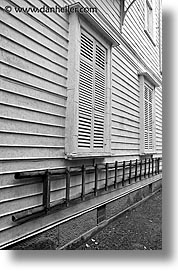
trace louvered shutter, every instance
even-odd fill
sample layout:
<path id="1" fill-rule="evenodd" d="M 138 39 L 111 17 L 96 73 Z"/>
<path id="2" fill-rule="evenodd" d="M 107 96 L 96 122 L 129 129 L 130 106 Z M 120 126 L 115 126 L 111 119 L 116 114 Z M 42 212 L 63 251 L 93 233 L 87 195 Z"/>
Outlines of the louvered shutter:
<path id="1" fill-rule="evenodd" d="M 144 90 L 144 132 L 145 150 L 147 151 L 151 151 L 153 148 L 153 89 L 146 84 L 145 83 Z"/>
<path id="2" fill-rule="evenodd" d="M 153 148 L 153 91 L 150 87 L 149 92 L 149 150 L 152 150 Z"/>
<path id="3" fill-rule="evenodd" d="M 90 149 L 91 145 L 91 141 L 92 121 L 92 115 L 93 93 L 93 61 L 94 47 L 94 43 L 92 39 L 91 39 L 83 33 L 81 35 L 81 40 L 80 61 L 80 65 L 79 88 L 79 113 L 78 136 L 78 147 L 81 148 L 86 148 Z"/>
<path id="4" fill-rule="evenodd" d="M 106 83 L 106 50 L 95 38 L 91 36 L 82 29 L 81 38 L 80 63 L 79 92 L 79 113 L 78 136 L 78 148 L 82 150 L 89 151 L 100 151 L 104 149 L 104 132 L 105 110 Z"/>
<path id="5" fill-rule="evenodd" d="M 93 144 L 94 148 L 100 149 L 104 148 L 104 134 L 105 108 L 105 104 L 106 76 L 106 68 L 105 70 L 106 64 L 106 50 L 100 45 L 96 44 L 95 59 L 95 75 L 94 96 L 94 131 Z"/>

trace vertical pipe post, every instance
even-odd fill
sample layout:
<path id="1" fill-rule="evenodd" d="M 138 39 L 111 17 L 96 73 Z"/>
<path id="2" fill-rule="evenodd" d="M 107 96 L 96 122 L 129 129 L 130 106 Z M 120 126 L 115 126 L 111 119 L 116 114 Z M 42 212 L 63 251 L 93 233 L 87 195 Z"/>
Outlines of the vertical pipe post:
<path id="1" fill-rule="evenodd" d="M 157 175 L 158 162 L 158 160 L 159 159 L 155 158 L 155 174 Z"/>
<path id="2" fill-rule="evenodd" d="M 125 161 L 123 161 L 123 171 L 122 182 L 122 186 L 124 186 L 125 178 Z"/>
<path id="3" fill-rule="evenodd" d="M 82 165 L 82 191 L 81 198 L 83 202 L 85 199 L 85 176 L 86 174 L 85 165 Z"/>
<path id="4" fill-rule="evenodd" d="M 69 206 L 70 196 L 70 168 L 66 168 L 66 206 L 68 207 Z"/>
<path id="5" fill-rule="evenodd" d="M 43 203 L 45 210 L 46 214 L 49 211 L 50 207 L 50 175 L 48 169 L 45 173 L 45 175 L 43 177 Z"/>
<path id="6" fill-rule="evenodd" d="M 154 174 L 154 158 L 152 158 L 152 177 Z"/>
<path id="7" fill-rule="evenodd" d="M 131 178 L 132 164 L 132 160 L 130 160 L 129 167 L 129 185 L 131 182 Z"/>
<path id="8" fill-rule="evenodd" d="M 140 181 L 142 178 L 142 160 L 140 160 Z"/>
<path id="9" fill-rule="evenodd" d="M 150 177 L 150 169 L 151 161 L 149 157 L 149 164 L 148 177 Z"/>
<path id="10" fill-rule="evenodd" d="M 115 175 L 114 188 L 117 188 L 117 175 L 118 163 L 119 162 L 115 161 Z"/>
<path id="11" fill-rule="evenodd" d="M 105 188 L 106 192 L 108 189 L 108 163 L 106 163 L 105 167 L 106 171 L 106 175 Z"/>
<path id="12" fill-rule="evenodd" d="M 145 167 L 144 176 L 146 179 L 146 175 L 147 165 L 147 159 L 145 157 Z"/>
<path id="13" fill-rule="evenodd" d="M 135 183 L 137 180 L 137 160 L 136 158 L 135 167 Z"/>
<path id="14" fill-rule="evenodd" d="M 99 165 L 95 164 L 95 182 L 94 195 L 97 196 L 98 182 L 98 166 Z"/>

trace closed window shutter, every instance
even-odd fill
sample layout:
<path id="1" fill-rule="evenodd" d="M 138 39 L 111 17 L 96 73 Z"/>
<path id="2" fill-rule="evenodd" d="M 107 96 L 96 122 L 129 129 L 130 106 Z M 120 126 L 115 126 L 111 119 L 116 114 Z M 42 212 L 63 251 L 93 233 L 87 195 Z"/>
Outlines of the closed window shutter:
<path id="1" fill-rule="evenodd" d="M 145 150 L 148 150 L 149 148 L 149 120 L 148 116 L 149 112 L 148 97 L 148 89 L 145 85 L 144 96 L 144 105 L 145 109 L 144 107 L 145 111 L 144 124 L 144 129 L 145 145 Z"/>
<path id="2" fill-rule="evenodd" d="M 153 148 L 153 89 L 147 85 L 145 83 L 144 92 L 144 132 L 145 150 L 147 151 L 151 151 Z"/>
<path id="3" fill-rule="evenodd" d="M 80 67 L 79 90 L 79 113 L 78 136 L 78 147 L 81 148 L 86 148 L 90 149 L 91 145 L 92 117 L 93 92 L 93 64 L 94 44 L 92 39 L 82 33 L 81 36 L 81 50 Z"/>
<path id="4" fill-rule="evenodd" d="M 150 87 L 149 92 L 149 150 L 152 150 L 153 148 L 153 91 Z"/>
<path id="5" fill-rule="evenodd" d="M 82 31 L 81 36 L 80 66 L 79 89 L 79 113 L 78 136 L 78 148 L 84 150 L 88 150 L 92 151 L 103 150 L 104 146 L 104 132 L 105 110 L 106 76 L 106 49 L 94 38 L 84 31 Z"/>
<path id="6" fill-rule="evenodd" d="M 106 50 L 99 45 L 96 44 L 95 68 L 95 75 L 94 104 L 94 139 L 93 143 L 94 147 L 100 149 L 104 147 L 104 127 L 105 107 L 105 92 L 106 82 L 105 84 L 106 78 L 106 72 L 105 68 L 106 64 Z"/>

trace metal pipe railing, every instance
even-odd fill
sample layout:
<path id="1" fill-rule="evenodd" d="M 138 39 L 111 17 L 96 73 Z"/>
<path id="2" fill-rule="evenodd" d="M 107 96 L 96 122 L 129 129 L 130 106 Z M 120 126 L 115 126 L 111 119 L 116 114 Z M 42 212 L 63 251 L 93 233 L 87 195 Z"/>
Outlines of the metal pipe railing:
<path id="1" fill-rule="evenodd" d="M 107 192 L 112 188 L 116 189 L 121 187 L 122 188 L 128 183 L 129 185 L 138 181 L 144 178 L 152 176 L 159 174 L 162 170 L 162 158 L 145 158 L 144 161 L 138 159 L 134 160 L 120 162 L 116 161 L 114 163 L 96 164 L 93 166 L 89 165 L 89 166 L 82 165 L 77 167 L 62 167 L 58 169 L 50 169 L 42 171 L 24 172 L 15 174 L 15 179 L 22 179 L 40 177 L 42 178 L 43 186 L 43 204 L 40 208 L 40 211 L 47 213 L 51 210 L 50 198 L 51 190 L 51 177 L 55 175 L 64 177 L 66 181 L 65 192 L 65 197 L 64 199 L 66 207 L 70 207 L 69 206 L 71 199 L 71 176 L 77 174 L 81 175 L 81 193 L 79 198 L 83 201 L 85 200 L 88 193 L 86 193 L 86 173 L 94 173 L 94 184 L 93 195 L 98 196 L 101 190 L 99 187 L 99 172 L 103 172 L 104 187 L 104 191 Z M 19 221 L 23 219 L 23 215 L 20 213 L 12 216 L 13 221 Z M 29 216 L 30 217 L 34 216 L 32 212 L 28 210 Z M 112 179 L 113 177 L 113 184 L 109 184 L 109 179 Z M 109 172 L 114 174 L 109 178 Z M 27 218 L 28 214 L 27 213 L 24 217 L 25 220 Z M 36 210 L 34 215 L 37 215 Z M 25 214 L 27 212 L 21 211 Z"/>

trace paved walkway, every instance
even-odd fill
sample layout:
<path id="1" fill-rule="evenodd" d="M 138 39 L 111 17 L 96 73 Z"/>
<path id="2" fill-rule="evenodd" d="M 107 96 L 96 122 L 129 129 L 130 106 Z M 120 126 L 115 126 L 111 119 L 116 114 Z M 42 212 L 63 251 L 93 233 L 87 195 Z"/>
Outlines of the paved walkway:
<path id="1" fill-rule="evenodd" d="M 89 240 L 84 244 L 80 246 L 77 250 L 162 250 L 162 194 L 160 190 L 159 192 L 145 202 L 141 204 L 136 208 L 125 213 L 119 217 L 95 235 Z"/>

